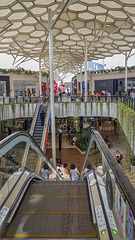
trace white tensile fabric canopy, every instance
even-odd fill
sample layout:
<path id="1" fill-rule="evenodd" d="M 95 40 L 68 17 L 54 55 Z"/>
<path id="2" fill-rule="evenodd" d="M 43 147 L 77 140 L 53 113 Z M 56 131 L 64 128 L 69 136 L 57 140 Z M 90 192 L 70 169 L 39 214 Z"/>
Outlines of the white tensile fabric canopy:
<path id="1" fill-rule="evenodd" d="M 49 28 L 48 23 L 48 13 L 50 8 L 52 11 L 52 23 L 51 27 L 53 35 L 53 41 L 54 69 L 59 69 L 59 72 L 69 72 L 69 68 L 73 72 L 76 66 L 84 62 L 85 40 L 87 37 L 87 57 L 89 61 L 100 59 L 116 54 L 128 52 L 129 54 L 133 48 L 134 50 L 135 32 L 135 0 L 54 0 L 0 0 L 0 53 L 5 53 L 13 55 L 16 62 L 16 56 L 22 56 L 20 61 L 26 61 L 29 59 L 43 59 L 47 70 L 49 63 L 49 43 L 48 32 Z"/>

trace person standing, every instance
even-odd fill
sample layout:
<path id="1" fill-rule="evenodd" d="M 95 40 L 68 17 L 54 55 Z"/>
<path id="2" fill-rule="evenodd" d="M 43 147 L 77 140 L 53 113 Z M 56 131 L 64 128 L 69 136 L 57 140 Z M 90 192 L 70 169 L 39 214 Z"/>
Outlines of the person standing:
<path id="1" fill-rule="evenodd" d="M 8 128 L 8 134 L 9 136 L 12 132 L 11 128 L 9 126 Z"/>
<path id="2" fill-rule="evenodd" d="M 61 150 L 62 137 L 62 129 L 60 127 L 58 131 L 59 133 L 59 150 Z"/>
<path id="3" fill-rule="evenodd" d="M 130 95 L 131 95 L 131 99 L 135 100 L 135 90 L 133 89 Z"/>
<path id="4" fill-rule="evenodd" d="M 45 113 L 42 109 L 42 112 L 40 113 L 41 125 L 42 126 L 44 126 Z"/>
<path id="5" fill-rule="evenodd" d="M 78 180 L 78 175 L 82 175 L 79 173 L 78 169 L 75 167 L 75 164 L 71 164 L 70 168 L 72 169 L 70 170 L 70 176 L 72 181 L 77 181 Z M 77 174 L 78 174 L 78 175 Z"/>
<path id="6" fill-rule="evenodd" d="M 43 168 L 41 168 L 41 176 L 46 180 L 48 180 L 49 179 L 49 175 L 48 166 L 47 164 L 44 164 Z"/>

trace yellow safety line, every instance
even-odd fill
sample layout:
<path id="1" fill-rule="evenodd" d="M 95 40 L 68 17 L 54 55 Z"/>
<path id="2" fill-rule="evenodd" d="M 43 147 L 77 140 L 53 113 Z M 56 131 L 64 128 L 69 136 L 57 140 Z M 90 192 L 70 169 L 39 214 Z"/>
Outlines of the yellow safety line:
<path id="1" fill-rule="evenodd" d="M 47 197 L 45 198 L 54 197 L 59 198 L 64 197 L 62 198 L 67 197 L 75 198 L 80 197 L 87 197 L 87 195 L 29 195 L 25 197 Z"/>
<path id="2" fill-rule="evenodd" d="M 64 234 L 60 235 L 50 235 L 42 234 L 44 235 L 32 234 L 9 234 L 5 236 L 8 237 L 15 237 L 22 238 L 20 237 L 25 238 L 31 237 L 36 238 L 93 238 L 98 236 L 96 235 L 87 234 L 73 235 L 69 235 L 71 234 L 67 235 L 62 235 Z"/>
<path id="3" fill-rule="evenodd" d="M 23 214 L 89 214 L 89 211 L 77 212 L 68 212 L 70 211 L 66 212 L 37 212 L 29 211 L 27 212 L 23 211 L 18 213 Z"/>

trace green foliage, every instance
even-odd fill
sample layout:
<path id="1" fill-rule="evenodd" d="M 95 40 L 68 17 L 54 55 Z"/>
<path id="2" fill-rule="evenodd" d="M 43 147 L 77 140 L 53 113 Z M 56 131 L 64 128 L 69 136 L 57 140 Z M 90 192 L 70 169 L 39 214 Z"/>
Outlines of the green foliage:
<path id="1" fill-rule="evenodd" d="M 37 72 L 36 71 L 26 70 L 24 68 L 10 69 L 4 69 L 0 68 L 0 73 L 6 74 L 11 73 L 20 75 L 20 74 L 24 73 L 28 75 L 37 74 Z"/>
<path id="2" fill-rule="evenodd" d="M 134 156 L 130 158 L 130 164 L 133 166 L 135 166 L 135 154 Z"/>
<path id="3" fill-rule="evenodd" d="M 124 104 L 122 103 L 118 103 L 118 108 L 117 108 L 119 119 L 119 129 L 120 141 L 122 144 L 124 149 L 125 145 L 125 141 L 124 134 L 125 131 L 126 140 L 127 138 L 127 142 L 126 146 L 127 150 L 126 156 L 127 154 L 127 159 L 130 159 L 132 150 L 131 152 L 130 146 L 133 150 L 134 148 L 134 141 L 135 119 L 135 111 L 130 108 Z M 124 132 L 123 131 L 124 129 Z"/>
<path id="4" fill-rule="evenodd" d="M 78 148 L 79 148 L 83 151 L 86 151 L 88 140 L 91 130 L 91 127 L 87 127 L 87 128 L 82 129 L 82 131 L 80 139 L 78 140 L 76 144 Z"/>
<path id="5" fill-rule="evenodd" d="M 50 77 L 48 76 L 50 76 L 50 72 L 48 71 L 44 71 L 46 72 L 42 72 L 42 76 Z"/>
<path id="6" fill-rule="evenodd" d="M 76 94 L 76 98 L 79 98 L 80 96 L 80 94 Z"/>

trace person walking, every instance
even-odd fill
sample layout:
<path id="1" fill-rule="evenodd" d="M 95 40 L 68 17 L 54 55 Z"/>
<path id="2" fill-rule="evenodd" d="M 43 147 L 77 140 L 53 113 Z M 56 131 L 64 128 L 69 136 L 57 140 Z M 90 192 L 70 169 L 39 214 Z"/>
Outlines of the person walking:
<path id="1" fill-rule="evenodd" d="M 62 129 L 60 127 L 58 131 L 59 133 L 59 149 L 61 152 L 61 148 L 62 138 Z"/>
<path id="2" fill-rule="evenodd" d="M 44 126 L 45 113 L 42 109 L 42 112 L 40 113 L 41 125 L 42 126 Z"/>

